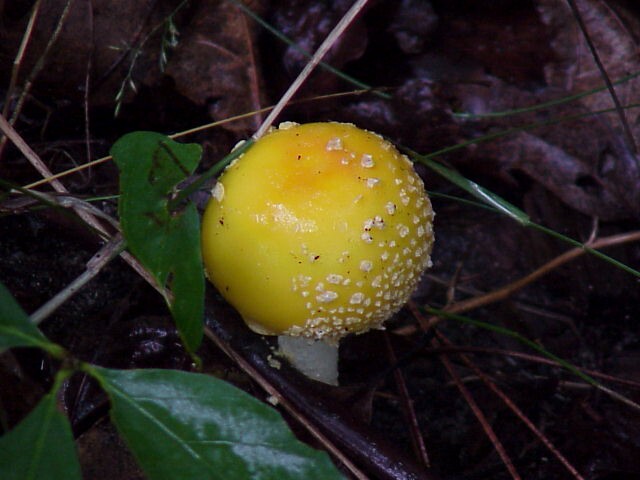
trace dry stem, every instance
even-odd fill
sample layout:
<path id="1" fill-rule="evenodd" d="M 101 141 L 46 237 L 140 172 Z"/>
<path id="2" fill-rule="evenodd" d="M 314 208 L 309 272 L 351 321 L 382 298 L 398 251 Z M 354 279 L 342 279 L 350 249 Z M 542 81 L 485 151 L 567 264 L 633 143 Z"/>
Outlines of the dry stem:
<path id="1" fill-rule="evenodd" d="M 278 116 L 315 68 L 333 45 L 364 7 L 368 0 L 356 0 L 352 6 L 342 18 L 319 47 L 307 64 L 282 97 L 257 131 L 253 136 L 254 139 L 258 139 L 266 133 Z"/>
<path id="2" fill-rule="evenodd" d="M 586 249 L 576 247 L 556 257 L 524 277 L 491 292 L 445 306 L 443 310 L 449 313 L 463 313 L 507 299 L 513 294 L 564 264 L 581 256 L 586 253 Z M 599 249 L 622 244 L 640 241 L 640 230 L 626 233 L 604 237 L 591 243 L 589 247 L 595 249 Z M 410 325 L 393 330 L 395 334 L 408 335 L 416 332 L 418 327 Z M 420 328 L 429 329 L 440 321 L 439 317 L 435 316 L 425 320 Z"/>
<path id="3" fill-rule="evenodd" d="M 119 235 L 115 236 L 107 243 L 88 261 L 86 270 L 62 290 L 43 305 L 30 316 L 31 322 L 37 325 L 44 320 L 99 273 L 107 264 L 121 252 L 125 245 L 124 239 Z"/>

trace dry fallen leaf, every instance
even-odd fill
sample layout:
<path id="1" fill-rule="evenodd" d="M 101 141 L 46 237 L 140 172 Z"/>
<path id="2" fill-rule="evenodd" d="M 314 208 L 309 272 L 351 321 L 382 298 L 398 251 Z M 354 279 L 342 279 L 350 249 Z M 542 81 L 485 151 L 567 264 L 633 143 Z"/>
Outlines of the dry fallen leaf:
<path id="1" fill-rule="evenodd" d="M 623 211 L 603 218 L 615 218 L 638 215 L 640 211 L 640 159 L 626 140 L 620 118 L 616 112 L 589 118 L 592 124 L 591 133 L 586 130 L 577 143 L 563 135 L 557 136 L 551 140 L 558 146 L 572 150 L 589 166 L 591 179 L 588 183 L 596 188 L 606 188 Z M 550 89 L 555 87 L 568 94 L 575 92 L 584 92 L 603 86 L 605 82 L 588 47 L 585 39 L 567 3 L 547 0 L 540 0 L 537 5 L 541 18 L 548 26 L 553 37 L 551 44 L 557 60 L 546 65 L 546 76 Z M 577 0 L 577 5 L 591 40 L 611 81 L 615 81 L 640 70 L 637 39 L 640 34 L 640 20 L 620 4 L 598 0 Z M 614 102 L 607 90 L 581 98 L 578 103 L 584 113 L 613 108 Z M 637 103 L 637 93 L 640 89 L 640 78 L 636 77 L 615 88 L 622 106 Z M 625 115 L 630 126 L 636 145 L 640 143 L 640 128 L 635 110 L 626 110 Z M 598 141 L 598 148 L 594 148 L 592 141 Z M 588 211 L 589 214 L 597 215 L 597 211 Z"/>
<path id="2" fill-rule="evenodd" d="M 614 106 L 609 92 L 603 91 L 564 105 L 526 115 L 507 115 L 501 118 L 461 120 L 461 128 L 476 136 L 540 122 L 540 126 L 527 132 L 480 144 L 466 156 L 461 156 L 464 162 L 486 163 L 491 157 L 492 168 L 497 167 L 492 174 L 503 180 L 516 170 L 523 173 L 552 192 L 568 205 L 584 214 L 607 220 L 631 218 L 640 214 L 640 161 L 626 140 L 619 116 L 615 113 L 592 115 L 596 111 Z M 473 73 L 473 82 L 468 74 L 464 81 L 448 86 L 463 111 L 478 114 L 506 111 L 515 108 L 539 105 L 547 101 L 560 99 L 605 85 L 604 80 L 589 51 L 584 37 L 566 3 L 542 0 L 536 5 L 539 16 L 538 34 L 543 41 L 535 48 L 541 52 L 536 57 L 546 61 L 537 67 L 542 69 L 547 83 L 535 89 L 510 81 L 511 75 L 498 76 L 491 73 L 491 67 L 485 67 L 484 71 L 467 66 Z M 578 4 L 592 40 L 605 62 L 605 68 L 613 81 L 640 69 L 636 40 L 640 32 L 640 21 L 600 0 L 580 0 Z M 615 88 L 623 105 L 632 103 L 640 88 L 640 79 L 635 78 Z M 627 118 L 632 127 L 636 143 L 640 143 L 640 131 L 634 110 L 627 110 Z M 582 117 L 547 126 L 542 122 L 577 115 Z M 479 52 L 478 60 L 485 60 L 485 53 Z M 487 172 L 488 168 L 477 165 L 477 169 Z M 416 63 L 418 69 L 425 69 L 422 63 Z M 495 72 L 508 71 L 504 66 Z"/>
<path id="3" fill-rule="evenodd" d="M 192 22 L 182 34 L 180 42 L 170 60 L 167 69 L 167 74 L 174 79 L 178 91 L 199 105 L 208 105 L 211 116 L 218 120 L 265 107 L 264 89 L 259 59 L 260 53 L 257 49 L 257 28 L 255 22 L 229 1 L 207 0 L 199 3 Z M 260 121 L 260 114 L 250 118 L 228 124 L 224 127 L 239 133 L 247 133 L 258 128 Z M 253 1 L 248 7 L 258 15 L 265 9 L 261 1 Z"/>

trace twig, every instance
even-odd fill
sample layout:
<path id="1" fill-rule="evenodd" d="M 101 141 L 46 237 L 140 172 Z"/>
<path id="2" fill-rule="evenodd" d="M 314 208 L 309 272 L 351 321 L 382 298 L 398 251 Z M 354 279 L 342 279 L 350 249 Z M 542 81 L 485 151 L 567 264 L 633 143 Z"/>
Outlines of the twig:
<path id="1" fill-rule="evenodd" d="M 18 75 L 26 49 L 32 37 L 33 28 L 36 20 L 39 14 L 41 4 L 41 0 L 37 0 L 32 9 L 32 11 L 26 28 L 19 48 L 13 63 L 11 78 L 5 99 L 5 103 L 2 114 L 4 117 L 8 116 L 12 98 L 17 82 Z"/>
<path id="2" fill-rule="evenodd" d="M 39 74 L 45 64 L 45 60 L 62 30 L 62 28 L 70 11 L 70 7 L 74 0 L 67 0 L 59 19 L 42 55 L 38 58 L 25 83 L 18 101 L 10 119 L 11 125 L 14 125 L 20 114 L 26 98 L 30 91 L 36 78 Z M 0 138 L 0 157 L 6 145 L 7 136 Z"/>
<path id="3" fill-rule="evenodd" d="M 446 310 L 452 313 L 458 313 L 463 312 L 503 300 L 507 298 L 517 291 L 556 269 L 560 266 L 585 254 L 587 252 L 582 248 L 574 248 L 558 256 L 545 264 L 528 275 L 514 282 L 485 295 L 453 304 Z M 640 231 L 636 231 L 627 233 L 605 237 L 592 243 L 589 248 L 598 249 L 631 242 L 640 241 Z"/>
<path id="4" fill-rule="evenodd" d="M 44 177 L 51 177 L 52 173 L 37 155 L 6 120 L 4 116 L 0 115 L 0 129 L 16 146 L 30 162 L 41 174 Z M 167 292 L 163 286 L 158 285 L 154 277 L 130 254 L 126 251 L 122 251 L 120 255 L 137 273 L 166 298 L 167 298 Z M 80 218 L 103 235 L 105 238 L 109 238 L 109 234 L 95 216 L 81 209 L 74 208 Z M 69 193 L 65 186 L 59 180 L 52 180 L 50 183 L 57 192 L 65 194 Z"/>
<path id="5" fill-rule="evenodd" d="M 122 59 L 126 58 L 131 52 L 131 60 L 125 77 L 121 84 L 120 88 L 115 97 L 116 103 L 114 116 L 117 117 L 123 102 L 126 89 L 128 85 L 135 93 L 136 89 L 135 84 L 133 79 L 134 69 L 136 65 L 138 57 L 142 55 L 145 44 L 164 26 L 166 22 L 171 20 L 173 16 L 187 4 L 189 0 L 182 0 L 171 12 L 153 27 L 151 29 L 135 49 L 129 48 Z M 147 19 L 150 18 L 154 10 L 157 0 L 154 0 L 149 9 Z M 146 19 L 135 36 L 136 42 L 142 31 L 142 26 L 146 25 Z M 101 78 L 106 79 L 111 72 L 110 68 Z M 112 66 L 116 68 L 120 61 L 118 59 Z"/>
<path id="6" fill-rule="evenodd" d="M 441 355 L 440 360 L 446 369 L 469 406 L 484 430 L 504 464 L 514 480 L 521 479 L 503 445 L 495 433 L 484 414 L 469 391 L 461 380 L 458 374 L 452 364 L 447 355 Z M 438 347 L 439 343 L 436 339 L 432 339 L 432 346 Z"/>
<path id="7" fill-rule="evenodd" d="M 157 6 L 158 0 L 154 0 L 149 3 L 146 15 L 138 21 L 138 30 L 131 35 L 131 41 L 127 41 L 125 40 L 128 45 L 134 45 L 139 41 L 148 22 Z M 122 53 L 105 71 L 95 83 L 95 87 L 99 87 L 107 80 L 129 55 L 133 48 L 128 48 L 122 52 Z"/>
<path id="8" fill-rule="evenodd" d="M 427 469 L 431 467 L 430 461 L 424 438 L 422 434 L 409 392 L 403 375 L 400 368 L 395 368 L 393 372 L 398 390 L 402 400 L 403 408 L 406 417 L 410 427 L 412 444 L 416 455 L 422 463 Z M 398 365 L 397 359 L 388 335 L 385 331 L 384 339 L 390 362 L 393 365 Z"/>
<path id="9" fill-rule="evenodd" d="M 83 211 L 96 217 L 104 220 L 110 224 L 115 231 L 119 231 L 120 227 L 119 223 L 113 217 L 86 201 L 71 195 L 57 194 L 57 195 L 23 189 L 23 194 L 32 197 L 32 201 L 48 204 L 53 207 L 59 206 L 60 207 L 73 209 L 76 213 L 79 211 Z M 101 231 L 95 231 L 99 235 L 104 235 Z"/>
<path id="10" fill-rule="evenodd" d="M 609 388 L 599 384 L 594 387 L 612 398 L 639 412 L 640 412 L 640 406 L 639 404 L 620 394 Z"/>
<path id="11" fill-rule="evenodd" d="M 490 348 L 467 346 L 442 346 L 437 348 L 429 348 L 429 353 L 437 354 L 440 353 L 468 353 L 477 354 L 475 353 L 500 355 L 512 357 L 528 361 L 556 367 L 563 367 L 559 363 L 551 359 L 526 353 L 496 348 Z M 575 367 L 580 371 L 592 377 L 608 381 L 614 383 L 618 383 L 636 389 L 640 389 L 640 382 L 603 373 L 598 371 L 580 367 Z M 592 389 L 592 384 L 587 386 Z"/>
<path id="12" fill-rule="evenodd" d="M 261 17 L 255 13 L 252 9 L 245 5 L 239 0 L 230 0 L 233 4 L 269 32 L 284 43 L 303 55 L 310 59 L 312 55 L 290 38 L 285 35 L 279 30 L 270 24 Z M 388 100 L 393 96 L 383 92 L 384 88 L 378 88 L 374 87 L 346 74 L 340 70 L 324 62 L 320 62 L 319 66 L 327 71 L 332 73 L 339 78 L 379 97 Z"/>
<path id="13" fill-rule="evenodd" d="M 95 50 L 95 30 L 93 8 L 92 2 L 88 2 L 87 7 L 89 11 L 88 20 L 90 26 L 91 46 L 87 61 L 84 88 L 84 115 L 85 131 L 86 153 L 86 162 L 90 163 L 92 159 L 92 153 L 90 137 L 90 126 L 89 103 L 91 88 L 91 73 L 93 57 Z"/>
<path id="14" fill-rule="evenodd" d="M 524 277 L 491 292 L 449 305 L 442 310 L 451 313 L 462 313 L 504 300 L 523 288 L 564 264 L 581 256 L 586 253 L 585 248 L 573 248 L 553 259 Z M 593 249 L 599 249 L 622 244 L 640 241 L 640 230 L 606 237 L 595 241 L 589 246 Z M 414 324 L 394 330 L 396 334 L 406 335 L 414 333 L 418 329 Z M 430 328 L 439 322 L 439 317 L 431 317 L 423 327 Z"/>
<path id="15" fill-rule="evenodd" d="M 290 100 L 295 94 L 335 42 L 342 34 L 364 7 L 368 0 L 356 0 L 349 10 L 345 14 L 319 47 L 305 67 L 280 99 L 274 108 L 257 131 L 252 137 L 257 140 L 265 134 Z"/>
<path id="16" fill-rule="evenodd" d="M 269 106 L 258 110 L 237 115 L 221 120 L 202 125 L 183 131 L 168 135 L 169 138 L 175 139 L 183 137 L 219 126 L 246 118 L 250 116 L 271 111 L 275 106 Z M 78 166 L 55 174 L 31 183 L 24 186 L 24 188 L 31 189 L 49 183 L 54 179 L 58 179 L 63 177 L 106 162 L 112 160 L 112 156 L 106 156 Z M 370 90 L 358 90 L 356 91 L 341 92 L 313 97 L 290 102 L 290 104 L 301 104 L 313 101 L 370 93 Z"/>
<path id="17" fill-rule="evenodd" d="M 246 17 L 242 15 L 241 20 L 243 32 L 242 38 L 245 39 L 250 60 L 247 67 L 247 72 L 249 79 L 249 87 L 251 102 L 257 111 L 261 110 L 260 87 L 256 63 L 256 53 L 254 50 L 254 43 Z M 253 116 L 254 127 L 259 127 L 262 117 L 261 113 Z"/>
<path id="18" fill-rule="evenodd" d="M 29 161 L 40 174 L 44 177 L 51 176 L 51 172 L 41 159 L 39 157 L 23 139 L 3 115 L 0 115 L 0 130 L 5 136 L 4 138 L 11 140 L 14 144 Z M 50 183 L 55 190 L 62 193 L 68 193 L 63 184 L 59 181 L 54 179 Z"/>
<path id="19" fill-rule="evenodd" d="M 575 479 L 584 480 L 584 478 L 577 470 L 552 443 L 533 423 L 515 403 L 509 398 L 507 394 L 500 389 L 467 355 L 461 354 L 460 357 L 466 365 L 474 371 L 474 372 L 491 391 L 501 399 L 501 400 L 548 449 L 569 472 L 573 475 Z M 451 342 L 441 332 L 436 332 L 439 339 L 447 346 L 452 346 Z"/>
<path id="20" fill-rule="evenodd" d="M 125 240 L 118 234 L 107 243 L 88 261 L 86 270 L 62 290 L 34 312 L 30 317 L 32 323 L 37 325 L 44 320 L 99 273 L 110 261 L 121 253 L 125 246 Z"/>

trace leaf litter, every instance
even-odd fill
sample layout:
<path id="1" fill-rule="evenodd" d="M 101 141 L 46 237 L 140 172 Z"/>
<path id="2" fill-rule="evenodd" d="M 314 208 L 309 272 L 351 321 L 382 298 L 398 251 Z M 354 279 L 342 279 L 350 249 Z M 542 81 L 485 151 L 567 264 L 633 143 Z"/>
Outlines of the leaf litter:
<path id="1" fill-rule="evenodd" d="M 365 95 L 342 101 L 298 105 L 289 109 L 287 120 L 331 119 L 355 122 L 424 153 L 499 131 L 568 116 L 582 116 L 480 143 L 441 157 L 448 164 L 524 209 L 534 220 L 581 240 L 637 229 L 640 189 L 637 159 L 626 144 L 616 113 L 592 114 L 613 107 L 606 90 L 557 107 L 523 114 L 485 118 L 484 114 L 537 105 L 604 84 L 566 3 L 549 1 L 476 3 L 407 0 L 372 3 L 326 60 L 374 86 L 392 87 L 393 101 Z M 90 54 L 92 136 L 101 140 L 92 147 L 97 156 L 122 133 L 142 127 L 133 109 L 150 109 L 166 133 L 190 123 L 173 115 L 161 92 L 200 118 L 220 119 L 274 103 L 307 59 L 258 28 L 230 2 L 206 1 L 191 3 L 174 17 L 180 36 L 163 73 L 158 65 L 161 36 L 151 36 L 142 46 L 131 77 L 139 92 L 128 89 L 117 128 L 113 124 L 113 103 L 137 49 L 152 29 L 168 17 L 176 2 L 93 2 L 92 25 L 85 7 L 77 2 L 33 87 L 33 96 L 54 110 L 51 124 L 31 102 L 16 126 L 38 150 L 51 141 L 83 142 L 83 119 L 72 102 L 81 102 Z M 637 307 L 640 288 L 633 278 L 595 259 L 583 257 L 561 267 L 508 300 L 472 313 L 473 317 L 513 329 L 579 365 L 630 379 L 638 379 Z M 502 382 L 510 396 L 544 432 L 586 479 L 637 473 L 640 444 L 634 440 L 640 425 L 629 411 L 550 367 L 497 355 L 476 354 L 475 364 Z M 510 221 L 449 200 L 436 199 L 438 238 L 433 265 L 414 301 L 436 305 L 486 292 L 522 277 L 567 248 L 554 240 L 524 229 Z M 477 478 L 511 478 L 437 359 L 440 353 L 427 346 L 403 360 L 419 338 L 391 336 L 432 464 L 445 476 L 467 473 Z M 154 362 L 174 351 L 169 343 L 151 341 L 145 335 L 167 338 L 167 317 L 160 299 L 136 282 L 119 261 L 76 299 L 72 299 L 44 330 L 64 345 L 88 356 L 96 344 L 91 326 L 107 318 L 125 318 L 124 330 L 102 342 L 131 338 L 127 355 L 140 355 L 155 344 Z M 21 220 L 0 218 L 5 255 L 0 258 L 0 278 L 22 302 L 36 308 L 45 295 L 29 301 L 32 291 L 43 287 L 53 295 L 60 285 L 46 269 L 78 269 L 78 258 L 59 251 L 87 251 L 80 240 L 47 241 L 68 228 L 55 211 L 24 213 Z M 342 369 L 346 386 L 373 385 L 358 409 L 371 412 L 371 426 L 408 452 L 412 447 L 391 376 L 380 379 L 372 365 L 389 366 L 375 336 L 351 338 L 344 349 Z M 637 54 L 640 14 L 630 2 L 577 1 L 609 76 L 613 81 L 640 70 Z M 456 364 L 474 398 L 485 412 L 523 478 L 563 478 L 567 471 L 540 446 L 497 398 L 489 394 L 466 366 Z M 312 53 L 351 2 L 255 2 L 248 6 Z M 446 321 L 437 326 L 458 348 L 523 350 L 509 338 Z M 28 18 L 29 10 L 17 4 L 3 7 L 2 86 L 7 84 L 11 63 Z M 42 50 L 65 1 L 50 1 L 36 28 L 21 71 L 28 72 Z M 299 97 L 350 88 L 326 72 L 316 72 Z M 202 354 L 211 372 L 229 372 L 235 382 L 260 395 L 253 385 L 216 352 Z M 21 182 L 31 175 L 11 149 L 0 160 L 0 177 Z M 229 125 L 226 136 L 216 135 L 228 148 L 256 127 L 256 117 Z M 607 252 L 637 269 L 640 264 L 640 246 L 630 243 Z M 100 172 L 100 184 L 87 185 L 82 194 L 118 190 L 112 168 Z M 615 87 L 623 105 L 637 103 L 638 78 Z M 460 191 L 421 168 L 429 189 L 462 197 Z M 29 370 L 32 360 L 22 358 L 17 368 L 37 386 L 47 382 L 45 372 Z M 120 281 L 143 291 L 127 295 L 125 302 L 109 302 L 123 293 Z M 633 108 L 626 111 L 635 136 L 640 138 Z M 123 350 L 106 348 L 104 362 L 111 362 Z M 18 408 L 7 413 L 12 425 L 26 412 Z M 344 401 L 345 391 L 328 395 L 337 404 Z M 138 316 L 147 333 L 134 334 Z M 82 433 L 102 431 L 88 421 Z M 397 325 L 413 322 L 403 311 Z M 637 401 L 637 390 L 622 390 Z M 57 259 L 45 262 L 47 252 Z"/>

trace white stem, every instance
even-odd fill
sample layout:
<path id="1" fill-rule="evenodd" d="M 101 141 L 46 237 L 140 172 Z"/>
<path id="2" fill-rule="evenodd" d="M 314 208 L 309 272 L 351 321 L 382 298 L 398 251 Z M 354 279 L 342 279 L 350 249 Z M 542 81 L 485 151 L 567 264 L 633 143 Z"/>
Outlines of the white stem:
<path id="1" fill-rule="evenodd" d="M 282 335 L 278 337 L 279 352 L 298 370 L 309 378 L 331 385 L 338 385 L 338 343 L 332 344 L 322 341 L 315 341 L 300 337 L 294 337 Z"/>

